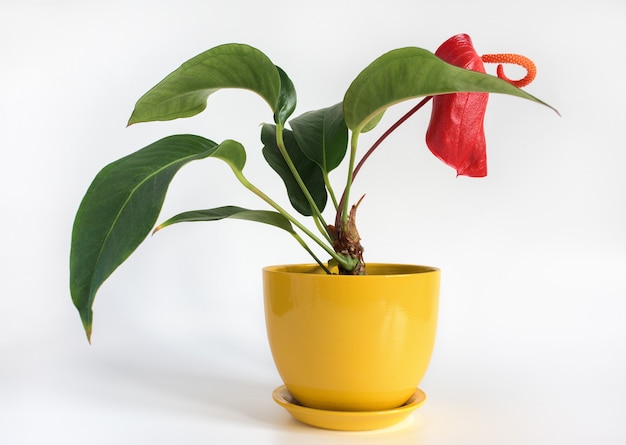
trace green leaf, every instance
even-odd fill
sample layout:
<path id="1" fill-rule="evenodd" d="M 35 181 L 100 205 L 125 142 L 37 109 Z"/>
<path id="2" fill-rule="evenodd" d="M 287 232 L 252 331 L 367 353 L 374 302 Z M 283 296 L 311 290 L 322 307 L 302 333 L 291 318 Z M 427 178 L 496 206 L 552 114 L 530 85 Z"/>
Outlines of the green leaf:
<path id="1" fill-rule="evenodd" d="M 233 140 L 225 140 L 217 146 L 214 152 L 209 156 L 220 159 L 227 163 L 233 170 L 240 172 L 243 170 L 246 162 L 246 154 L 245 149 L 241 143 Z"/>
<path id="2" fill-rule="evenodd" d="M 228 218 L 258 222 L 274 226 L 282 229 L 290 233 L 294 233 L 293 227 L 287 218 L 281 214 L 277 212 L 265 210 L 251 210 L 235 206 L 226 206 L 211 209 L 191 211 L 182 213 L 175 216 L 160 224 L 155 230 L 155 232 L 163 228 L 177 223 L 188 222 L 216 221 Z"/>
<path id="3" fill-rule="evenodd" d="M 421 48 L 409 47 L 390 51 L 374 61 L 359 74 L 349 87 L 344 98 L 344 111 L 346 123 L 349 129 L 356 133 L 362 132 L 374 118 L 391 105 L 413 98 L 441 94 L 460 92 L 482 92 L 507 94 L 531 100 L 556 110 L 535 97 L 497 77 L 457 67 L 445 62 L 430 52 Z"/>
<path id="4" fill-rule="evenodd" d="M 216 143 L 202 137 L 189 135 L 179 135 L 164 138 L 130 155 L 111 163 L 100 171 L 88 189 L 78 209 L 73 226 L 70 259 L 70 288 L 73 302 L 79 312 L 86 334 L 90 338 L 93 318 L 92 307 L 97 290 L 116 268 L 130 256 L 150 232 L 160 211 L 169 185 L 176 172 L 188 162 L 210 156 L 216 149 Z"/>
<path id="5" fill-rule="evenodd" d="M 364 133 L 369 131 L 373 129 L 379 124 L 383 117 L 385 113 L 386 109 L 384 109 L 368 121 L 366 125 L 362 128 L 361 133 Z"/>
<path id="6" fill-rule="evenodd" d="M 264 145 L 263 154 L 267 162 L 279 175 L 285 184 L 291 204 L 298 212 L 305 216 L 309 216 L 313 214 L 310 204 L 284 159 L 276 142 L 276 129 L 275 125 L 263 124 L 261 139 Z M 319 166 L 305 155 L 298 145 L 291 131 L 285 129 L 283 135 L 287 152 L 320 212 L 324 209 L 327 199 L 327 194 L 322 171 Z"/>
<path id="7" fill-rule="evenodd" d="M 348 139 L 348 131 L 344 120 L 342 102 L 324 109 L 308 112 L 294 119 L 289 122 L 298 145 L 307 157 L 319 165 L 325 173 L 332 171 L 340 164 L 346 154 Z"/>
<path id="8" fill-rule="evenodd" d="M 284 124 L 294 111 L 296 107 L 297 99 L 295 88 L 292 82 L 286 73 L 281 68 L 277 66 L 281 81 L 281 89 L 277 109 L 274 116 L 275 123 L 284 127 Z"/>
<path id="9" fill-rule="evenodd" d="M 128 125 L 140 122 L 161 121 L 193 116 L 204 110 L 209 95 L 223 88 L 236 88 L 249 90 L 258 94 L 268 103 L 274 113 L 277 109 L 281 87 L 279 71 L 267 56 L 260 51 L 250 46 L 241 44 L 224 44 L 206 51 L 182 64 L 178 69 L 171 73 L 139 99 L 129 120 Z"/>

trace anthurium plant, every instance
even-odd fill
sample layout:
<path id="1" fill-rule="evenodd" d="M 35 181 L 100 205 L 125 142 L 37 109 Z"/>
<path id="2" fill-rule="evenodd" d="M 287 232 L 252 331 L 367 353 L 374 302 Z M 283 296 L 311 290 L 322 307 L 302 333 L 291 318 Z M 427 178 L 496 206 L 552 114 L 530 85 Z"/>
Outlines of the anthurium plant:
<path id="1" fill-rule="evenodd" d="M 185 62 L 139 99 L 129 119 L 129 124 L 191 117 L 203 111 L 211 94 L 222 89 L 245 89 L 260 96 L 268 105 L 268 122 L 262 125 L 259 146 L 269 167 L 282 178 L 293 210 L 286 209 L 248 180 L 245 173 L 246 149 L 235 138 L 216 142 L 202 136 L 186 134 L 166 137 L 108 165 L 99 172 L 88 189 L 78 209 L 73 226 L 70 260 L 70 291 L 87 335 L 91 336 L 94 300 L 99 287 L 135 250 L 150 233 L 177 223 L 237 219 L 272 225 L 288 233 L 304 248 L 326 273 L 366 274 L 360 235 L 356 223 L 357 204 L 349 192 L 362 165 L 386 137 L 429 101 L 433 102 L 431 119 L 426 135 L 427 146 L 441 160 L 456 169 L 458 175 L 486 176 L 486 150 L 483 121 L 489 93 L 501 93 L 548 105 L 518 87 L 528 84 L 536 74 L 534 64 L 524 57 L 512 54 L 478 55 L 468 35 L 461 34 L 450 38 L 434 53 L 413 46 L 386 52 L 359 73 L 338 103 L 292 117 L 296 108 L 296 90 L 288 75 L 261 51 L 245 44 L 226 44 L 212 48 Z M 250 209 L 233 205 L 185 212 L 171 217 L 155 227 L 171 180 L 185 164 L 208 158 L 217 159 L 227 164 L 240 184 L 259 198 L 262 209 Z M 379 139 L 367 151 L 359 148 L 359 136 L 376 128 L 386 110 L 396 103 L 422 98 L 407 114 L 380 135 Z M 526 67 L 527 75 L 519 81 L 512 81 L 505 76 L 501 63 L 513 63 Z M 346 166 L 345 180 L 336 189 L 329 179 L 329 173 L 340 166 Z M 483 63 L 499 63 L 496 76 L 487 74 Z"/>

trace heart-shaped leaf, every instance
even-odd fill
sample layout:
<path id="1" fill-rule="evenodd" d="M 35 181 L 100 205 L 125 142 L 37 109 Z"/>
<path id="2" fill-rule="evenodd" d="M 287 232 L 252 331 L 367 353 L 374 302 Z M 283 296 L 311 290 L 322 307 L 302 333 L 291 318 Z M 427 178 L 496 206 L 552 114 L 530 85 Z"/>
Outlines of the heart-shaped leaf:
<path id="1" fill-rule="evenodd" d="M 390 51 L 377 59 L 362 71 L 351 84 L 344 97 L 344 113 L 346 123 L 349 129 L 356 133 L 362 132 L 371 126 L 369 122 L 390 106 L 412 98 L 458 92 L 482 92 L 507 94 L 531 100 L 556 110 L 535 97 L 497 77 L 461 68 L 447 63 L 428 51 L 420 48 L 410 47 Z"/>
<path id="2" fill-rule="evenodd" d="M 178 69 L 171 73 L 139 99 L 129 120 L 128 125 L 140 122 L 162 121 L 193 116 L 204 110 L 209 95 L 223 88 L 234 88 L 250 90 L 261 96 L 269 105 L 274 113 L 277 109 L 281 88 L 281 81 L 278 69 L 264 53 L 250 46 L 242 44 L 225 44 L 213 48 L 204 52 L 182 64 Z"/>

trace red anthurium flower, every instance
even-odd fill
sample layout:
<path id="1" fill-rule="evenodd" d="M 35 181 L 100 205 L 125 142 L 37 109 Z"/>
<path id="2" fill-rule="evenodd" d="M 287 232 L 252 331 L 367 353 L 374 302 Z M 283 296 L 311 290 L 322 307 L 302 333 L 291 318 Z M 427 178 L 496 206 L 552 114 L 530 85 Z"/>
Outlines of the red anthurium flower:
<path id="1" fill-rule="evenodd" d="M 488 93 L 456 93 L 437 96 L 433 97 L 433 105 L 431 118 L 426 137 L 426 142 L 432 153 L 444 162 L 457 170 L 457 174 L 474 177 L 482 177 L 487 175 L 486 146 L 483 124 L 488 98 Z M 441 45 L 435 54 L 443 60 L 456 66 L 484 73 L 486 72 L 481 58 L 476 52 L 468 35 L 460 34 L 449 39 Z"/>
<path id="2" fill-rule="evenodd" d="M 482 177 L 487 175 L 486 146 L 483 123 L 488 99 L 488 93 L 454 93 L 434 97 L 431 119 L 426 136 L 426 141 L 432 153 L 444 162 L 457 170 L 457 174 L 474 177 Z M 518 87 L 527 86 L 536 76 L 536 67 L 530 59 L 516 54 L 490 54 L 479 56 L 476 52 L 468 35 L 460 34 L 449 39 L 441 45 L 435 54 L 448 63 L 467 69 L 485 73 L 484 63 L 500 63 L 497 68 L 498 77 Z M 526 76 L 519 80 L 513 80 L 506 77 L 501 63 L 517 64 L 525 68 L 527 72 Z"/>

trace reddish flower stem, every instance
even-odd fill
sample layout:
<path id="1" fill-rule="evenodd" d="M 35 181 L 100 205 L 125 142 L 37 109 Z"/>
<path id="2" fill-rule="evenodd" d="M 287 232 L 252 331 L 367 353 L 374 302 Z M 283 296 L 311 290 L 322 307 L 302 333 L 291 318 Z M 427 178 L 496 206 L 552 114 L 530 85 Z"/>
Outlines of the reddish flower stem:
<path id="1" fill-rule="evenodd" d="M 379 137 L 379 138 L 366 153 L 356 166 L 353 175 L 353 180 L 357 174 L 360 169 L 365 162 L 370 156 L 385 139 L 402 124 L 407 120 L 427 103 L 433 96 L 427 96 L 404 115 Z"/>
<path id="2" fill-rule="evenodd" d="M 427 96 L 405 114 L 382 134 L 360 160 L 354 169 L 352 181 L 355 179 L 357 174 L 365 162 L 387 137 L 421 108 L 432 99 L 432 96 Z M 338 206 L 338 210 L 334 225 L 338 228 L 341 223 L 341 210 L 344 206 L 345 196 L 345 189 Z"/>

